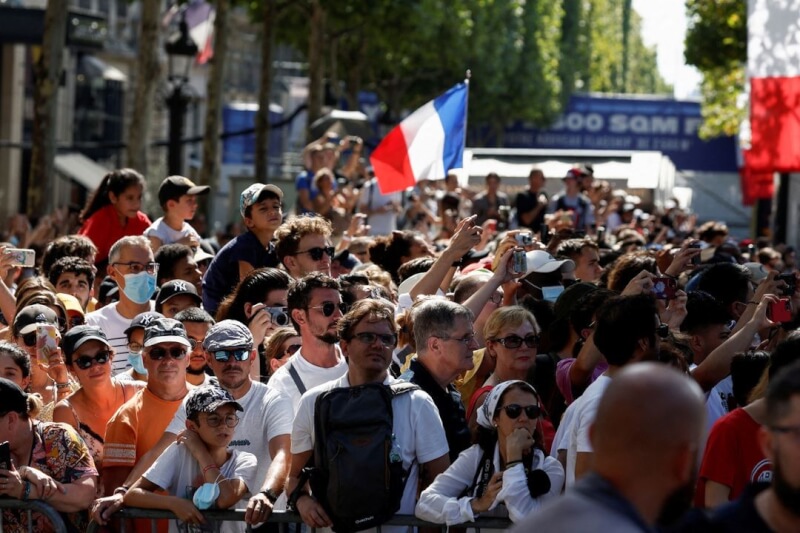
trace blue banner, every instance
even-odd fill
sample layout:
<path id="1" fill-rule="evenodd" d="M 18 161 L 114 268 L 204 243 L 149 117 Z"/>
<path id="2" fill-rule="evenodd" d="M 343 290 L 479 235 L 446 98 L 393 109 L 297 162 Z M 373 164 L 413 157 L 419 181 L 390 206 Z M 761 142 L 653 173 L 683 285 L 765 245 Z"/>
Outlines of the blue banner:
<path id="1" fill-rule="evenodd" d="M 568 149 L 583 150 L 659 151 L 670 157 L 678 170 L 737 172 L 735 139 L 731 136 L 704 141 L 698 137 L 698 129 L 702 122 L 699 103 L 666 99 L 625 97 L 601 97 L 582 95 L 573 95 L 570 100 L 567 110 L 549 129 L 538 129 L 530 123 L 517 122 L 506 128 L 502 148 Z M 491 139 L 485 139 L 484 146 L 494 145 Z"/>

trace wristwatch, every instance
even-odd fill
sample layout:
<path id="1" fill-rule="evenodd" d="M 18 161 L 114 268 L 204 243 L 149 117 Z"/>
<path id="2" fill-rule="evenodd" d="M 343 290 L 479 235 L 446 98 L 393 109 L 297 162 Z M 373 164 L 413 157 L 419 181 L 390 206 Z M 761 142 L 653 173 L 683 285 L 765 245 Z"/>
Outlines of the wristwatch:
<path id="1" fill-rule="evenodd" d="M 271 504 L 275 504 L 279 497 L 280 496 L 273 491 L 273 490 L 269 488 L 260 492 L 264 494 Z"/>

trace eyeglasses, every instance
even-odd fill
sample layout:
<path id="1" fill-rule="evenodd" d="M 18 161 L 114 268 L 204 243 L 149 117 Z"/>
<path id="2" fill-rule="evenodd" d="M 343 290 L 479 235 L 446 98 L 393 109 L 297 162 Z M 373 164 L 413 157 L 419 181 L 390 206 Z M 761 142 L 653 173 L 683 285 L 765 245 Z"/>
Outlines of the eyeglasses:
<path id="1" fill-rule="evenodd" d="M 149 274 L 157 274 L 160 265 L 156 262 L 141 263 L 139 262 L 117 262 L 112 264 L 112 266 L 123 265 L 121 266 L 126 266 L 131 273 L 136 274 L 146 271 Z"/>
<path id="2" fill-rule="evenodd" d="M 331 258 L 334 256 L 335 248 L 331 246 L 326 247 L 313 247 L 308 250 L 300 252 L 296 252 L 294 255 L 309 254 L 312 260 L 316 261 L 320 261 L 323 257 L 324 254 L 326 254 Z"/>
<path id="3" fill-rule="evenodd" d="M 82 356 L 74 360 L 74 364 L 80 369 L 85 370 L 90 368 L 95 362 L 99 365 L 103 365 L 107 363 L 110 359 L 111 355 L 110 351 L 107 350 L 96 353 L 94 357 L 86 356 Z"/>
<path id="4" fill-rule="evenodd" d="M 237 426 L 240 420 L 238 416 L 232 414 L 225 417 L 221 417 L 216 415 L 208 415 L 206 418 L 206 423 L 209 427 L 214 428 L 218 427 L 224 422 L 228 428 L 233 428 Z"/>
<path id="5" fill-rule="evenodd" d="M 157 348 L 150 349 L 148 355 L 151 359 L 155 361 L 159 361 L 165 358 L 168 353 L 170 357 L 175 360 L 180 360 L 184 358 L 187 354 L 185 348 L 179 347 L 173 347 L 168 350 L 163 348 Z"/>
<path id="6" fill-rule="evenodd" d="M 475 340 L 475 336 L 474 332 L 466 334 L 464 337 L 459 338 L 455 337 L 433 336 L 443 340 L 456 341 L 462 343 L 467 346 L 471 345 Z"/>
<path id="7" fill-rule="evenodd" d="M 234 350 L 220 350 L 211 352 L 215 360 L 219 362 L 226 362 L 230 361 L 231 355 L 237 361 L 241 362 L 249 360 L 250 354 L 250 350 L 244 349 L 238 349 Z"/>
<path id="8" fill-rule="evenodd" d="M 376 340 L 380 340 L 381 344 L 385 347 L 390 348 L 394 348 L 397 343 L 397 336 L 392 334 L 381 334 L 369 332 L 362 332 L 354 335 L 354 338 L 367 345 L 373 344 Z"/>
<path id="9" fill-rule="evenodd" d="M 143 345 L 139 343 L 135 342 L 131 342 L 127 344 L 128 350 L 131 352 L 138 353 L 142 351 L 143 347 Z"/>
<path id="10" fill-rule="evenodd" d="M 519 418 L 524 410 L 526 417 L 531 420 L 539 418 L 542 413 L 541 407 L 538 405 L 532 405 L 522 406 L 518 404 L 509 404 L 499 409 L 503 410 L 510 419 L 515 419 Z"/>
<path id="11" fill-rule="evenodd" d="M 510 335 L 503 338 L 493 339 L 508 349 L 517 349 L 521 347 L 523 343 L 529 348 L 537 348 L 540 340 L 540 336 L 536 334 L 531 334 L 523 338 L 517 335 Z"/>
<path id="12" fill-rule="evenodd" d="M 333 315 L 338 307 L 340 313 L 345 314 L 347 311 L 347 305 L 341 302 L 332 302 L 328 301 L 316 306 L 310 306 L 309 309 L 320 309 L 325 317 L 329 317 Z"/>
<path id="13" fill-rule="evenodd" d="M 669 326 L 666 324 L 662 323 L 657 326 L 656 332 L 659 338 L 660 338 L 664 339 L 668 337 L 670 332 L 669 330 Z"/>

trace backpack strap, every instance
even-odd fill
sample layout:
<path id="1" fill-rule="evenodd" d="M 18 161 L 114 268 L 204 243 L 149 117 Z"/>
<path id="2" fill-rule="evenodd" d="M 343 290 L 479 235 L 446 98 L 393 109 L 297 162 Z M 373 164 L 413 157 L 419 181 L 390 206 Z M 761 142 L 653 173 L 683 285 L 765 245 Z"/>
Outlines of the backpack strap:
<path id="1" fill-rule="evenodd" d="M 301 395 L 305 393 L 307 390 L 298 373 L 290 361 L 288 371 L 294 382 Z"/>

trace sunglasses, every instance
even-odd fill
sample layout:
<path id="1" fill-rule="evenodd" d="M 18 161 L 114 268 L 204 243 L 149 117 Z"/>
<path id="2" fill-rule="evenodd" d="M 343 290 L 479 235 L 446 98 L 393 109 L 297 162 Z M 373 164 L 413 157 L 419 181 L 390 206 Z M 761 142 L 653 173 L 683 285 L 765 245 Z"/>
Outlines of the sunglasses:
<path id="1" fill-rule="evenodd" d="M 521 347 L 523 343 L 529 348 L 535 348 L 539 346 L 540 336 L 535 334 L 525 336 L 527 337 L 523 338 L 517 335 L 510 335 L 504 338 L 494 339 L 508 349 L 516 349 Z"/>
<path id="2" fill-rule="evenodd" d="M 168 350 L 163 348 L 154 348 L 149 351 L 148 355 L 151 359 L 155 361 L 159 361 L 165 358 L 168 353 L 170 357 L 175 360 L 180 360 L 184 358 L 187 354 L 186 349 L 181 347 L 173 347 Z"/>
<path id="3" fill-rule="evenodd" d="M 82 356 L 74 360 L 74 364 L 80 369 L 85 370 L 90 368 L 95 362 L 99 365 L 103 365 L 107 363 L 110 359 L 111 355 L 110 351 L 99 351 L 94 357 L 86 356 Z"/>
<path id="4" fill-rule="evenodd" d="M 235 350 L 220 350 L 211 352 L 215 360 L 221 362 L 229 362 L 232 355 L 235 360 L 241 362 L 248 360 L 250 355 L 250 350 L 244 349 L 237 349 Z"/>
<path id="5" fill-rule="evenodd" d="M 295 253 L 292 255 L 309 254 L 312 260 L 316 261 L 320 261 L 325 253 L 331 258 L 334 256 L 335 248 L 331 246 L 327 247 L 315 247 L 305 251 Z"/>
<path id="6" fill-rule="evenodd" d="M 397 345 L 397 336 L 392 334 L 380 334 L 369 332 L 362 332 L 354 335 L 354 338 L 367 345 L 373 345 L 378 339 L 384 347 L 393 348 Z"/>
<path id="7" fill-rule="evenodd" d="M 338 307 L 338 310 L 344 315 L 347 311 L 347 305 L 341 302 L 337 303 L 328 301 L 329 302 L 323 302 L 323 304 L 309 307 L 311 309 L 320 309 L 325 317 L 329 317 L 333 315 Z"/>
<path id="8" fill-rule="evenodd" d="M 302 346 L 301 344 L 292 344 L 287 347 L 283 352 L 281 356 L 282 358 L 285 354 L 290 356 L 297 352 Z"/>
<path id="9" fill-rule="evenodd" d="M 518 404 L 509 404 L 499 409 L 503 410 L 510 419 L 515 419 L 519 418 L 524 410 L 527 418 L 532 420 L 540 417 L 542 413 L 541 407 L 538 405 L 532 405 L 522 406 Z"/>
<path id="10" fill-rule="evenodd" d="M 206 423 L 209 427 L 214 428 L 218 427 L 224 422 L 228 428 L 233 428 L 237 426 L 240 420 L 238 416 L 234 415 L 229 415 L 225 417 L 222 417 L 214 415 L 208 415 L 206 418 Z"/>

